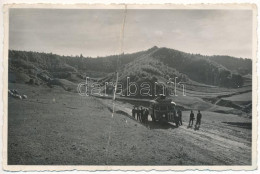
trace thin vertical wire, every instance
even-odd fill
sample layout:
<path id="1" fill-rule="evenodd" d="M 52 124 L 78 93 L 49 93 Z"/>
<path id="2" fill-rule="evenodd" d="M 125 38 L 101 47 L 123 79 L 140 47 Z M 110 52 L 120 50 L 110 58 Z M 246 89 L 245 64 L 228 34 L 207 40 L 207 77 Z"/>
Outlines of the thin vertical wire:
<path id="1" fill-rule="evenodd" d="M 111 139 L 111 135 L 112 123 L 115 111 L 115 103 L 117 87 L 118 79 L 118 73 L 120 66 L 120 64 L 119 59 L 121 54 L 123 54 L 123 50 L 124 36 L 124 31 L 126 18 L 127 10 L 127 5 L 125 5 L 124 16 L 123 20 L 122 27 L 120 34 L 120 44 L 119 49 L 120 47 L 119 52 L 120 50 L 118 57 L 117 56 L 116 73 L 116 79 L 114 91 L 113 96 L 113 108 L 110 122 L 109 131 L 109 135 L 107 144 L 106 153 L 106 164 L 108 165 L 109 146 L 110 144 Z"/>

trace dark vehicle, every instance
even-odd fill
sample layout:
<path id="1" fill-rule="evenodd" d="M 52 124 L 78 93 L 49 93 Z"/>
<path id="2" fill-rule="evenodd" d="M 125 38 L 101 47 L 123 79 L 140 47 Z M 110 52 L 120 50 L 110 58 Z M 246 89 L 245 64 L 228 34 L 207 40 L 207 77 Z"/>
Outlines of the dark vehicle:
<path id="1" fill-rule="evenodd" d="M 155 99 L 150 101 L 149 112 L 150 116 L 151 114 L 152 120 L 152 121 L 167 122 L 175 122 L 176 110 L 176 104 L 170 99 L 166 99 L 165 97 L 161 96 Z"/>

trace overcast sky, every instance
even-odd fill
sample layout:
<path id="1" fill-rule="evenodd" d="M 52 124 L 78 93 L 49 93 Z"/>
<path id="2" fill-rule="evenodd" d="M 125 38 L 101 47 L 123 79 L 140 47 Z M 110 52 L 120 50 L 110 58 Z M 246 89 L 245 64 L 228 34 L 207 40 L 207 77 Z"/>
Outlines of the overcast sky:
<path id="1" fill-rule="evenodd" d="M 127 10 L 125 28 L 124 47 L 123 49 L 125 53 L 129 53 L 144 50 L 154 46 L 171 48 L 190 53 L 199 53 L 205 55 L 228 55 L 237 57 L 252 58 L 252 11 L 246 10 Z M 116 54 L 120 53 L 120 31 L 122 26 L 124 10 L 92 10 L 58 9 L 10 9 L 10 15 L 9 38 L 9 49 L 45 52 L 50 52 L 62 55 L 81 55 L 95 57 Z"/>

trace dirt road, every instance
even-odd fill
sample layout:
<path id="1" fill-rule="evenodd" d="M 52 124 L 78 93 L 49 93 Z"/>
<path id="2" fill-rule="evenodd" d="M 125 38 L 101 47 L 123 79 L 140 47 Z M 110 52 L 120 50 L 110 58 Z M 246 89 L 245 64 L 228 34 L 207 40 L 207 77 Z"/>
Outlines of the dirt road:
<path id="1" fill-rule="evenodd" d="M 181 150 L 186 154 L 191 154 L 196 153 L 195 151 L 199 152 L 203 154 L 202 161 L 206 158 L 208 163 L 212 165 L 217 164 L 223 164 L 230 165 L 239 164 L 246 165 L 250 164 L 251 160 L 251 119 L 236 116 L 236 115 L 227 114 L 223 114 L 205 111 L 201 114 L 203 115 L 201 128 L 195 130 L 195 126 L 191 127 L 188 126 L 189 122 L 189 112 L 184 110 L 183 115 L 183 125 L 177 128 L 174 123 L 170 123 L 162 124 L 153 122 L 150 116 L 147 128 L 160 133 L 162 136 L 170 138 L 171 137 L 175 137 L 182 146 Z M 131 108 L 130 104 L 124 103 L 116 102 L 116 110 L 121 110 L 131 115 Z M 201 161 L 198 157 L 199 153 L 194 156 L 194 161 Z M 104 102 L 111 106 L 112 106 L 112 101 L 105 101 Z"/>
<path id="2" fill-rule="evenodd" d="M 189 112 L 183 112 L 183 126 L 177 128 L 172 124 L 159 124 L 149 121 L 149 128 L 141 124 L 132 118 L 129 114 L 132 107 L 130 104 L 117 102 L 115 110 L 116 112 L 112 117 L 111 108 L 112 104 L 110 100 L 105 100 L 89 97 L 81 98 L 78 94 L 74 93 L 64 92 L 59 89 L 50 89 L 43 87 L 30 87 L 23 85 L 9 84 L 9 88 L 16 88 L 22 93 L 28 96 L 28 100 L 18 100 L 13 98 L 9 98 L 8 103 L 8 164 L 32 164 L 79 165 L 247 165 L 251 164 L 251 119 L 231 115 L 202 111 L 202 124 L 200 130 L 194 130 L 194 128 L 187 128 Z"/>

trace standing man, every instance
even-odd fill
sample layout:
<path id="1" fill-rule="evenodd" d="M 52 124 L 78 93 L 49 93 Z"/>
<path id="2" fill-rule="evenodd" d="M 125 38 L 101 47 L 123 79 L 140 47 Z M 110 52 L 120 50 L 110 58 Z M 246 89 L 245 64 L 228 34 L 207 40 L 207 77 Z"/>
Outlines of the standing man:
<path id="1" fill-rule="evenodd" d="M 201 115 L 200 110 L 198 110 L 197 117 L 196 126 L 200 125 L 198 126 L 200 126 L 201 122 L 202 114 Z"/>
<path id="2" fill-rule="evenodd" d="M 134 106 L 132 110 L 132 117 L 135 118 L 136 111 L 136 107 Z"/>
<path id="3" fill-rule="evenodd" d="M 195 117 L 194 116 L 193 110 L 191 110 L 189 123 L 189 127 L 192 127 L 193 126 L 193 122 Z"/>
<path id="4" fill-rule="evenodd" d="M 178 110 L 179 124 L 180 125 L 182 125 L 182 114 L 181 110 Z"/>
<path id="5" fill-rule="evenodd" d="M 148 122 L 148 117 L 149 113 L 148 109 L 145 109 L 144 114 L 144 122 L 147 126 Z"/>
<path id="6" fill-rule="evenodd" d="M 177 128 L 179 125 L 179 115 L 177 111 L 177 114 L 174 115 L 174 121 L 176 125 Z"/>
<path id="7" fill-rule="evenodd" d="M 139 107 L 137 110 L 137 121 L 140 121 L 141 123 L 141 111 Z"/>
<path id="8" fill-rule="evenodd" d="M 140 122 L 143 123 L 144 121 L 144 110 L 141 106 L 140 114 L 141 120 Z"/>

